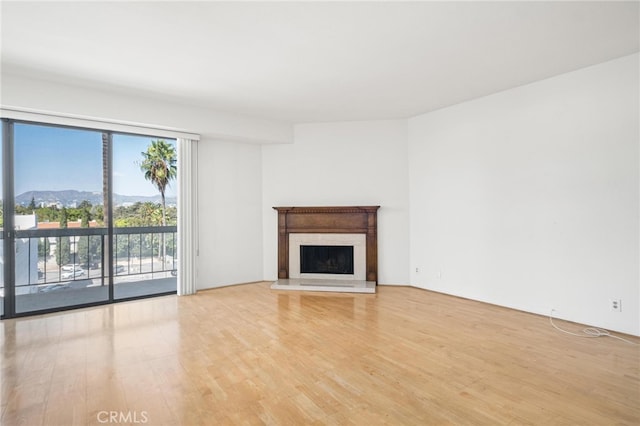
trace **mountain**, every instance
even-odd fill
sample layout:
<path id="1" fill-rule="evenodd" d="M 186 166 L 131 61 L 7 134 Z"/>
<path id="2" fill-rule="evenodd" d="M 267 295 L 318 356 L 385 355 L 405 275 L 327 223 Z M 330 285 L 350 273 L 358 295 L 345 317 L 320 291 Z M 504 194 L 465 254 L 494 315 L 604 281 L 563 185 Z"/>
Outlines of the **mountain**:
<path id="1" fill-rule="evenodd" d="M 93 205 L 103 205 L 102 192 L 94 192 L 71 190 L 64 190 L 60 191 L 29 191 L 21 194 L 16 197 L 16 204 L 27 206 L 33 198 L 37 207 L 43 203 L 45 205 L 56 204 L 58 203 L 66 207 L 73 207 L 78 205 L 85 200 L 89 202 Z M 161 199 L 160 195 L 152 196 L 143 196 L 114 194 L 114 204 L 117 206 L 127 203 L 146 202 L 160 203 Z M 166 197 L 167 205 L 176 204 L 177 201 L 175 197 Z"/>

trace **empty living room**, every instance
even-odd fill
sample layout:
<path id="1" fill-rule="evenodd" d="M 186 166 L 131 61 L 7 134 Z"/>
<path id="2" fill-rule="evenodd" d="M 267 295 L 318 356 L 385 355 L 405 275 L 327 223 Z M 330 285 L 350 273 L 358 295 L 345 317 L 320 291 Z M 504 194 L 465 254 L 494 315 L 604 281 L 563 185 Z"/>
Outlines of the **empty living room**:
<path id="1" fill-rule="evenodd" d="M 130 2 L 4 1 L 0 3 L 0 425 L 138 425 L 640 425 L 640 1 L 264 1 L 156 1 Z"/>

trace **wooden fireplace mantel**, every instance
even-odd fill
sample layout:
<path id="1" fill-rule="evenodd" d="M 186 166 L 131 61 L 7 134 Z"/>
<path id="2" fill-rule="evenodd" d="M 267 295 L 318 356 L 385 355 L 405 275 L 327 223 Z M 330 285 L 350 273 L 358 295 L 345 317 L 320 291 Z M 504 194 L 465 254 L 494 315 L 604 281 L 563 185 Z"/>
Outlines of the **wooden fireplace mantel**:
<path id="1" fill-rule="evenodd" d="M 278 279 L 289 279 L 289 233 L 359 233 L 366 234 L 366 280 L 377 282 L 377 211 L 381 206 L 341 206 L 337 207 L 273 207 L 278 213 Z"/>

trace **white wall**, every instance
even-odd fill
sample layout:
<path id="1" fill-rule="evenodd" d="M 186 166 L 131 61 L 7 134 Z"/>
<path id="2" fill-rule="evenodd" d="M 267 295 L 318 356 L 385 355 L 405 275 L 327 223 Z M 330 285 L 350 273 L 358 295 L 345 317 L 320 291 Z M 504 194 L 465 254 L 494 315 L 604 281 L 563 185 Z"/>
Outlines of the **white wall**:
<path id="1" fill-rule="evenodd" d="M 385 284 L 406 284 L 408 280 L 408 227 L 409 221 L 407 139 L 407 120 L 306 124 L 296 125 L 294 129 L 294 145 L 266 145 L 262 146 L 263 158 L 263 185 L 264 279 L 277 280 L 277 214 L 273 206 L 381 205 L 378 215 L 378 282 Z"/>
<path id="2" fill-rule="evenodd" d="M 545 315 L 553 308 L 558 317 L 636 335 L 640 335 L 639 248 L 639 58 L 636 54 L 503 92 L 410 119 L 408 132 L 411 212 L 411 283 L 416 286 Z M 623 313 L 611 312 L 608 301 L 612 298 L 623 299 Z"/>
<path id="3" fill-rule="evenodd" d="M 214 141 L 200 141 L 198 151 L 199 241 L 197 288 L 201 289 L 262 280 L 262 220 L 261 149 L 259 145 Z"/>
<path id="4" fill-rule="evenodd" d="M 67 114 L 175 128 L 192 133 L 201 134 L 204 138 L 230 140 L 245 142 L 276 143 L 288 143 L 292 141 L 293 130 L 290 124 L 252 118 L 201 108 L 140 97 L 131 96 L 124 92 L 104 91 L 56 82 L 4 73 L 0 77 L 1 105 L 5 107 L 14 107 L 41 110 L 61 114 Z"/>

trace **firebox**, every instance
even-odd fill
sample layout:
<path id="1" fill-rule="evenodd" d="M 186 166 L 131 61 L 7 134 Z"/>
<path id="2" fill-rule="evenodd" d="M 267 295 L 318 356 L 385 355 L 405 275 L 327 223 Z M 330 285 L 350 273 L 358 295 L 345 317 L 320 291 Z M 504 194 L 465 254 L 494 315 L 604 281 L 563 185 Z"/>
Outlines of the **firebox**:
<path id="1" fill-rule="evenodd" d="M 300 273 L 331 274 L 354 274 L 354 246 L 324 245 L 300 245 Z"/>

